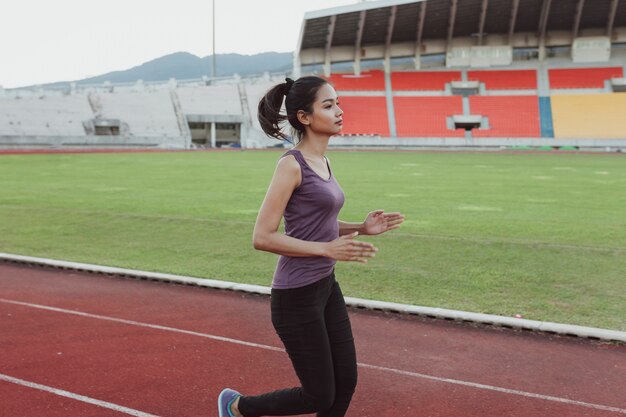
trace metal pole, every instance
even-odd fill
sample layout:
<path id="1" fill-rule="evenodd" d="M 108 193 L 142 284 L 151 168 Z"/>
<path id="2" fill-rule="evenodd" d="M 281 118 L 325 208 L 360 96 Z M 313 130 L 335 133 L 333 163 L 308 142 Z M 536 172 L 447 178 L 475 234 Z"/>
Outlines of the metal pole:
<path id="1" fill-rule="evenodd" d="M 211 147 L 214 148 L 216 147 L 216 122 L 212 122 L 211 125 Z"/>
<path id="2" fill-rule="evenodd" d="M 213 8 L 212 17 L 212 71 L 212 78 L 214 79 L 216 76 L 216 65 L 215 44 L 215 0 L 213 0 L 212 3 Z"/>

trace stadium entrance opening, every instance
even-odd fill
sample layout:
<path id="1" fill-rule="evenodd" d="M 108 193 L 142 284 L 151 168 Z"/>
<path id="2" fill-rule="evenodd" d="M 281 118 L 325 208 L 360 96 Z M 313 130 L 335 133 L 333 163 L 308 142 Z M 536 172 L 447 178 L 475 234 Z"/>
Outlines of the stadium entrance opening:
<path id="1" fill-rule="evenodd" d="M 471 131 L 473 129 L 477 129 L 481 128 L 485 129 L 489 127 L 488 124 L 488 119 L 480 115 L 456 115 L 451 117 L 451 121 L 455 129 L 462 129 L 467 131 Z"/>
<path id="2" fill-rule="evenodd" d="M 207 122 L 190 122 L 188 123 L 191 134 L 192 143 L 198 147 L 236 147 L 241 145 L 241 123 L 229 123 Z M 212 143 L 212 135 L 214 134 L 214 143 Z M 211 131 L 215 129 L 213 133 Z"/>

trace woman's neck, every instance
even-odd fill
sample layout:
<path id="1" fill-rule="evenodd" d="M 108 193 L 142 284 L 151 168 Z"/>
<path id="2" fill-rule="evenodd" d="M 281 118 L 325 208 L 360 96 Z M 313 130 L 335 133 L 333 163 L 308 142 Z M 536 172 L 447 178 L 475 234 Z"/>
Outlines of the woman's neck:
<path id="1" fill-rule="evenodd" d="M 323 135 L 317 135 L 313 136 L 309 135 L 305 135 L 299 143 L 294 147 L 307 155 L 318 156 L 320 159 L 323 158 L 327 150 L 330 137 Z"/>

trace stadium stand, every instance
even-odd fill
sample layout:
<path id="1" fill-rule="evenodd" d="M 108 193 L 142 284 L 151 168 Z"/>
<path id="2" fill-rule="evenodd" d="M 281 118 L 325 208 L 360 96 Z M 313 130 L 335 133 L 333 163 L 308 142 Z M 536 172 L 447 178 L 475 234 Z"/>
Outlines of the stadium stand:
<path id="1" fill-rule="evenodd" d="M 446 118 L 456 114 L 463 114 L 463 110 L 462 97 L 458 96 L 448 97 L 414 97 L 398 96 L 393 98 L 396 120 L 396 126 L 398 137 L 464 137 L 464 131 L 448 129 Z"/>
<path id="2" fill-rule="evenodd" d="M 118 119 L 127 124 L 130 135 L 148 137 L 177 137 L 181 135 L 169 91 L 162 91 L 135 93 L 122 93 L 98 94 L 97 99 L 102 117 L 109 119 Z"/>
<path id="3" fill-rule="evenodd" d="M 334 74 L 327 78 L 337 91 L 385 91 L 384 71 L 370 71 L 368 72 L 364 72 L 357 76 L 353 74 Z"/>
<path id="4" fill-rule="evenodd" d="M 552 95 L 552 107 L 555 137 L 564 138 L 626 139 L 626 94 L 616 93 L 612 94 Z"/>
<path id="5" fill-rule="evenodd" d="M 443 91 L 445 88 L 445 84 L 454 81 L 462 81 L 462 76 L 460 71 L 422 71 L 420 72 L 413 71 L 409 72 L 391 72 L 391 83 L 394 91 L 435 91 L 439 90 Z"/>
<path id="6" fill-rule="evenodd" d="M 248 111 L 250 115 L 254 115 L 256 117 L 251 117 L 250 121 L 254 129 L 261 130 L 261 128 L 257 117 L 258 105 L 261 99 L 275 84 L 267 82 L 269 83 L 251 84 L 245 85 L 245 90 L 247 99 Z"/>
<path id="7" fill-rule="evenodd" d="M 217 86 L 193 87 L 180 87 L 176 91 L 180 100 L 182 109 L 185 114 L 194 114 L 225 115 L 242 116 L 241 99 L 240 101 L 238 90 L 236 85 L 221 85 Z"/>
<path id="8" fill-rule="evenodd" d="M 549 69 L 549 75 L 550 85 L 551 89 L 567 89 L 604 88 L 605 81 L 614 78 L 619 78 L 624 76 L 623 68 L 619 67 L 606 67 L 602 68 L 581 68 L 573 69 L 567 68 Z"/>
<path id="9" fill-rule="evenodd" d="M 390 133 L 386 101 L 386 97 L 339 96 L 340 106 L 346 115 L 344 122 L 342 133 L 344 135 L 379 135 L 384 137 L 388 137 Z"/>
<path id="10" fill-rule="evenodd" d="M 5 99 L 0 101 L 0 136 L 64 136 L 73 137 L 86 135 L 82 122 L 93 118 L 93 114 L 86 97 L 82 96 L 54 96 L 38 98 Z"/>
<path id="11" fill-rule="evenodd" d="M 484 71 L 468 71 L 468 81 L 478 81 L 484 83 L 487 90 L 537 90 L 537 70 L 486 70 Z"/>
<path id="12" fill-rule="evenodd" d="M 239 143 L 242 136 L 241 130 L 244 114 L 243 104 L 244 98 L 240 96 L 239 87 L 235 84 L 192 87 L 190 86 L 180 87 L 172 91 L 173 97 L 177 97 L 180 104 L 180 114 L 182 120 L 178 122 L 183 131 L 187 126 L 193 143 L 199 146 L 227 146 Z"/>
<path id="13" fill-rule="evenodd" d="M 537 96 L 533 95 L 531 96 L 476 96 L 470 97 L 470 108 L 472 114 L 478 114 L 488 117 L 490 129 L 480 130 L 476 129 L 472 131 L 474 137 L 496 137 L 509 138 L 516 137 L 537 138 L 541 137 L 541 130 L 539 108 L 539 100 Z"/>
<path id="14" fill-rule="evenodd" d="M 0 147 L 155 147 L 166 148 L 227 147 L 264 148 L 284 145 L 262 133 L 257 117 L 258 100 L 272 87 L 289 76 L 324 75 L 337 89 L 345 115 L 343 134 L 332 140 L 330 146 L 473 147 L 544 146 L 626 150 L 626 95 L 625 62 L 626 17 L 617 0 L 593 0 L 600 13 L 580 13 L 582 1 L 551 2 L 543 0 L 523 0 L 513 21 L 509 5 L 481 0 L 454 1 L 446 0 L 391 0 L 383 2 L 360 1 L 354 4 L 305 13 L 291 71 L 190 79 L 86 84 L 83 80 L 72 83 L 4 89 L 0 86 Z M 568 33 L 576 19 L 581 19 L 579 33 Z M 612 26 L 613 36 L 601 36 Z M 284 133 L 292 133 L 285 122 Z M 536 28 L 543 26 L 540 37 Z"/>

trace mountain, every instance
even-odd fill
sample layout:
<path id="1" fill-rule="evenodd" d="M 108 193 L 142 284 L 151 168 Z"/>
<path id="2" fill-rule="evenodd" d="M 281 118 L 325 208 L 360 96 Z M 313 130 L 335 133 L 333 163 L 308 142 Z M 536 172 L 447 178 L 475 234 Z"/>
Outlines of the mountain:
<path id="1" fill-rule="evenodd" d="M 163 56 L 126 70 L 116 71 L 93 77 L 72 81 L 78 84 L 98 84 L 107 81 L 114 83 L 135 82 L 140 79 L 144 81 L 166 81 L 172 78 L 181 79 L 190 79 L 199 78 L 211 75 L 212 55 L 202 58 L 186 52 L 178 52 Z M 267 52 L 254 55 L 226 54 L 216 54 L 216 68 L 217 76 L 231 76 L 236 73 L 241 75 L 258 74 L 265 72 L 282 72 L 290 70 L 292 66 L 292 53 Z M 63 81 L 41 85 L 44 87 L 59 87 L 68 86 L 71 81 Z"/>

